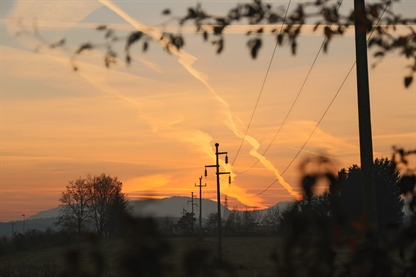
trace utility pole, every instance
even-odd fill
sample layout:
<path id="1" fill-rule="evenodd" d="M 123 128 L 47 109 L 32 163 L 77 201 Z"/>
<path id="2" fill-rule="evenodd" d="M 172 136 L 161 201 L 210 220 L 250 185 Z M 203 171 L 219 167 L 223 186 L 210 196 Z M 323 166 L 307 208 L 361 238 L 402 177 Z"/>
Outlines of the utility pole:
<path id="1" fill-rule="evenodd" d="M 219 169 L 219 155 L 223 155 L 224 154 L 226 155 L 225 159 L 225 163 L 228 164 L 228 159 L 227 152 L 220 152 L 218 151 L 219 143 L 215 143 L 216 151 L 215 153 L 216 157 L 216 164 L 214 165 L 206 165 L 205 168 L 205 176 L 207 176 L 207 167 L 215 167 L 216 169 L 217 191 L 217 208 L 218 218 L 217 216 L 218 222 L 218 260 L 220 264 L 222 261 L 222 247 L 221 228 L 221 209 L 220 188 L 220 175 L 223 174 L 230 174 L 230 172 L 220 172 Z M 229 184 L 231 181 L 231 176 L 229 176 Z"/>
<path id="2" fill-rule="evenodd" d="M 23 235 L 25 232 L 25 214 L 22 214 L 23 220 Z"/>
<path id="3" fill-rule="evenodd" d="M 191 213 L 193 219 L 194 216 L 194 208 L 193 210 L 194 205 L 198 206 L 198 204 L 196 203 L 194 203 L 194 194 L 192 191 L 191 196 L 191 200 L 188 200 L 187 203 L 191 203 Z M 192 224 L 192 229 L 191 231 L 193 235 L 194 232 L 194 224 Z"/>
<path id="4" fill-rule="evenodd" d="M 202 175 L 199 179 L 199 185 L 195 184 L 196 187 L 199 187 L 199 191 L 200 193 L 199 197 L 200 201 L 199 208 L 199 235 L 201 239 L 202 237 L 202 187 L 204 187 L 207 185 L 202 185 Z"/>
<path id="5" fill-rule="evenodd" d="M 225 195 L 224 204 L 224 218 L 227 219 L 228 217 L 228 210 L 229 212 L 228 205 L 228 200 L 227 195 Z"/>
<path id="6" fill-rule="evenodd" d="M 192 203 L 192 206 L 191 211 L 193 215 L 194 213 L 193 207 L 194 205 L 198 206 L 198 204 L 193 202 L 194 198 L 194 195 L 192 191 L 191 194 L 191 200 L 188 200 L 187 203 Z"/>
<path id="7" fill-rule="evenodd" d="M 365 0 L 354 0 L 355 24 L 355 37 L 356 59 L 357 89 L 359 127 L 360 155 L 362 179 L 362 195 L 363 213 L 368 219 L 370 223 L 377 223 L 377 212 L 375 190 L 375 184 L 373 168 L 373 156 L 372 135 L 371 124 L 370 101 L 369 91 L 368 70 L 367 44 L 366 37 L 366 32 L 368 27 L 365 21 L 366 17 L 365 10 Z M 377 227 L 373 230 L 377 233 Z"/>

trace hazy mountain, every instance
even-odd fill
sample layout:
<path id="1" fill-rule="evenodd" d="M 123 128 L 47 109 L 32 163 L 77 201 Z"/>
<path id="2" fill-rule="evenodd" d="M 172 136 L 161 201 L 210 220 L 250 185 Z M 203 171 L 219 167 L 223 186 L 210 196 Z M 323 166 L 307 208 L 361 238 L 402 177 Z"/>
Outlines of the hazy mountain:
<path id="1" fill-rule="evenodd" d="M 188 212 L 192 212 L 192 199 L 189 197 L 174 196 L 169 198 L 159 199 L 137 200 L 128 201 L 133 208 L 132 212 L 133 216 L 150 216 L 158 218 L 164 218 L 168 217 L 177 219 L 181 217 L 184 211 Z M 26 219 L 24 228 L 26 231 L 31 229 L 44 230 L 49 227 L 55 230 L 56 226 L 54 224 L 57 220 L 61 207 L 57 207 L 48 210 L 42 211 Z M 23 232 L 23 221 L 21 221 L 0 222 L 0 236 L 4 235 L 8 236 L 12 234 L 12 229 L 16 232 Z M 217 213 L 217 202 L 207 199 L 202 199 L 202 218 L 206 219 L 209 213 Z M 199 215 L 199 199 L 193 198 L 193 211 L 198 220 Z M 221 205 L 221 213 L 223 218 L 227 217 L 229 211 L 225 206 Z M 283 209 L 287 208 L 291 202 L 281 202 L 275 205 Z M 262 214 L 266 213 L 267 209 L 260 210 L 261 215 Z"/>
<path id="2" fill-rule="evenodd" d="M 142 200 L 130 201 L 130 203 L 133 207 L 133 215 L 138 216 L 169 217 L 181 217 L 184 210 L 187 212 L 192 212 L 192 201 L 190 197 L 173 196 L 175 197 L 166 198 L 159 200 L 151 199 L 153 200 Z M 217 212 L 217 202 L 207 199 L 202 199 L 202 217 L 206 218 L 208 214 Z M 193 201 L 194 204 L 193 211 L 198 219 L 199 216 L 199 199 L 194 198 Z M 227 208 L 221 205 L 222 209 L 221 212 L 225 213 Z"/>
<path id="3" fill-rule="evenodd" d="M 39 219 L 50 218 L 54 218 L 59 216 L 59 212 L 61 208 L 62 207 L 57 207 L 55 208 L 43 211 L 40 212 L 36 214 L 29 217 L 28 220 Z"/>

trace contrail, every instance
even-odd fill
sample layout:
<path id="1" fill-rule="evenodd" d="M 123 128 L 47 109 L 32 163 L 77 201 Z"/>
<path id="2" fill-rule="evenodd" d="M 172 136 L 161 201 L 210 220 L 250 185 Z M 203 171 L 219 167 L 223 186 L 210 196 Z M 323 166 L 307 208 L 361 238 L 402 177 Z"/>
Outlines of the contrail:
<path id="1" fill-rule="evenodd" d="M 253 148 L 250 150 L 250 154 L 255 157 L 269 170 L 274 173 L 280 184 L 287 190 L 289 194 L 297 198 L 299 197 L 299 193 L 295 192 L 291 186 L 285 181 L 278 171 L 267 158 L 263 156 L 257 151 L 260 146 L 256 139 L 248 135 L 244 135 L 237 127 L 232 116 L 229 105 L 226 101 L 217 94 L 207 81 L 204 75 L 192 66 L 196 59 L 195 57 L 182 50 L 181 52 L 172 47 L 171 52 L 179 58 L 178 62 L 192 75 L 198 80 L 205 85 L 218 102 L 223 106 L 226 117 L 225 123 L 230 130 L 233 131 L 236 136 L 240 138 L 244 138 Z M 166 39 L 160 40 L 162 33 L 155 29 L 150 28 L 139 22 L 126 13 L 121 9 L 110 1 L 104 0 L 99 0 L 99 2 L 120 16 L 138 30 L 139 30 L 158 41 L 165 46 L 168 42 Z M 227 169 L 231 171 L 231 168 L 226 164 Z"/>

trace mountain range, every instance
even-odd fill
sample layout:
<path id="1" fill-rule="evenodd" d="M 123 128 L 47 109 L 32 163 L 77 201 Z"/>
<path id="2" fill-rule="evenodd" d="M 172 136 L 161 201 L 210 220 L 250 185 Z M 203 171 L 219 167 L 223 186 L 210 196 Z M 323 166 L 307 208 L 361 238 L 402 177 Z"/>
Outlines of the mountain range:
<path id="1" fill-rule="evenodd" d="M 191 212 L 193 206 L 193 211 L 198 219 L 199 217 L 199 207 L 200 203 L 198 199 L 187 197 L 175 196 L 170 198 L 158 199 L 132 200 L 128 201 L 132 208 L 132 215 L 145 217 L 149 216 L 158 218 L 162 217 L 179 218 L 183 215 L 183 212 Z M 43 231 L 49 228 L 57 228 L 54 223 L 57 221 L 61 207 L 58 207 L 43 211 L 31 216 L 26 219 L 23 227 L 23 221 L 0 222 L 0 236 L 10 236 L 14 230 L 16 232 L 21 232 L 24 230 L 34 229 Z M 202 218 L 206 219 L 210 213 L 217 213 L 217 202 L 207 199 L 202 199 Z M 225 218 L 229 211 L 229 209 L 221 204 L 221 213 Z M 284 209 L 292 202 L 281 202 L 275 205 L 281 207 L 279 208 Z M 262 213 L 267 211 L 267 209 L 259 211 Z"/>

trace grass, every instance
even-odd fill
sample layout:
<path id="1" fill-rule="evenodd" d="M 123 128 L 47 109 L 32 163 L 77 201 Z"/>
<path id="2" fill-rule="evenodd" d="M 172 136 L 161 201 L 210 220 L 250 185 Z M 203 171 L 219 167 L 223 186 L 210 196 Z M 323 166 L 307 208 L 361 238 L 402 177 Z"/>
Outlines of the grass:
<path id="1" fill-rule="evenodd" d="M 73 256 L 75 252 L 79 256 L 80 266 L 84 271 L 92 273 L 97 265 L 97 258 L 96 253 L 101 253 L 105 262 L 105 270 L 106 276 L 122 276 L 117 268 L 118 266 L 118 259 L 126 249 L 126 241 L 122 239 L 104 239 L 98 243 L 95 241 L 90 241 L 78 243 L 63 247 L 51 247 L 22 251 L 0 256 L 0 276 L 57 276 L 67 268 L 69 263 L 75 258 Z M 270 256 L 274 248 L 278 242 L 277 238 L 269 237 L 226 237 L 222 238 L 223 260 L 233 269 L 235 274 L 242 277 L 249 276 L 272 276 L 274 271 L 274 266 Z M 171 252 L 163 258 L 163 262 L 169 266 L 169 276 L 184 276 L 186 261 L 185 257 L 193 249 L 199 245 L 209 250 L 208 263 L 213 263 L 218 251 L 218 240 L 214 236 L 202 239 L 194 238 L 168 238 L 166 239 L 171 246 Z"/>

